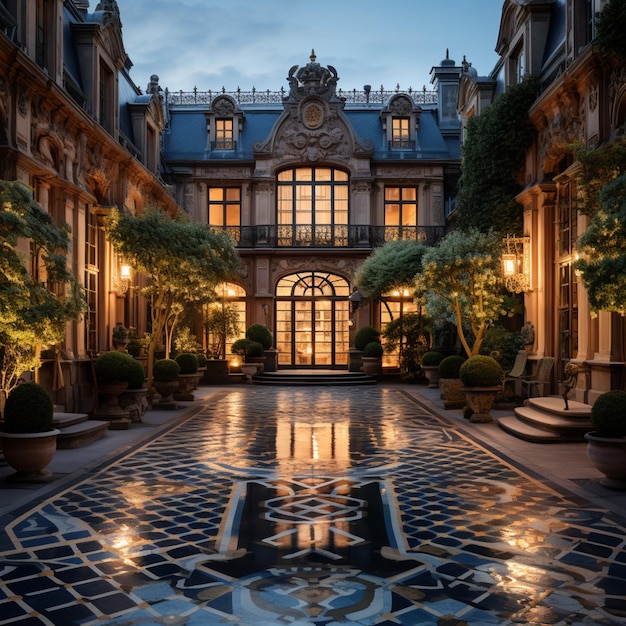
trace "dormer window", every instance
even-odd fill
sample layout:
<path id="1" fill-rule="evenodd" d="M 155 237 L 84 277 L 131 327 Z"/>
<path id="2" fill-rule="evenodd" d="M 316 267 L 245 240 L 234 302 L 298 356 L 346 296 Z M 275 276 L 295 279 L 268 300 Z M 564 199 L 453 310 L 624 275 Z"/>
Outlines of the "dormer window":
<path id="1" fill-rule="evenodd" d="M 413 143 L 410 139 L 410 132 L 409 130 L 410 118 L 406 117 L 394 117 L 392 120 L 392 131 L 391 148 L 413 149 Z"/>
<path id="2" fill-rule="evenodd" d="M 240 133 L 243 128 L 243 119 L 244 115 L 234 100 L 230 96 L 220 95 L 213 100 L 210 110 L 205 113 L 207 124 L 208 139 L 207 148 L 210 151 L 236 151 Z"/>
<path id="3" fill-rule="evenodd" d="M 234 150 L 234 143 L 233 122 L 233 118 L 228 118 L 224 119 L 215 119 L 215 139 L 213 149 L 218 150 Z"/>
<path id="4" fill-rule="evenodd" d="M 417 149 L 417 131 L 421 110 L 420 108 L 415 106 L 412 99 L 407 94 L 398 94 L 391 99 L 388 105 L 381 113 L 383 128 L 386 132 L 387 145 L 389 150 L 409 150 L 413 151 Z"/>

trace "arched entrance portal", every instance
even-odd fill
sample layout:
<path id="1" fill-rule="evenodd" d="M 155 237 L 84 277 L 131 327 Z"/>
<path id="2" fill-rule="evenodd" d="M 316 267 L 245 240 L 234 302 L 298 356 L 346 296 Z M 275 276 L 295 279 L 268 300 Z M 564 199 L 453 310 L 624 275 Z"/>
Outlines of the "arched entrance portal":
<path id="1" fill-rule="evenodd" d="M 349 332 L 349 283 L 342 277 L 329 272 L 300 272 L 283 277 L 277 284 L 275 304 L 276 308 L 276 347 L 279 351 L 278 364 L 283 367 L 330 368 L 342 368 L 348 366 Z"/>

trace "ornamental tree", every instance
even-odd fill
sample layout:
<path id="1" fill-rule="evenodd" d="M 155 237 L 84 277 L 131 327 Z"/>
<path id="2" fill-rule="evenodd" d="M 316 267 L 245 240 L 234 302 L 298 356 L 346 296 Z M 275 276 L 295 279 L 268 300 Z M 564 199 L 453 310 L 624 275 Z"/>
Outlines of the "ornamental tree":
<path id="1" fill-rule="evenodd" d="M 472 356 L 478 354 L 488 328 L 500 315 L 505 313 L 500 263 L 501 241 L 493 232 L 483 233 L 476 229 L 453 231 L 435 247 L 429 248 L 422 258 L 423 271 L 415 277 L 416 295 L 425 306 L 429 317 L 434 320 L 442 319 L 455 325 L 460 340 L 467 355 Z"/>
<path id="2" fill-rule="evenodd" d="M 33 190 L 20 181 L 0 181 L 0 393 L 4 398 L 17 385 L 22 373 L 40 367 L 40 352 L 63 340 L 67 322 L 76 318 L 85 307 L 82 291 L 77 284 L 67 263 L 66 254 L 70 245 L 68 225 L 57 226 L 52 218 L 33 198 Z"/>
<path id="3" fill-rule="evenodd" d="M 600 207 L 593 215 L 585 233 L 580 237 L 577 248 L 580 257 L 574 264 L 575 269 L 580 271 L 583 282 L 588 292 L 588 299 L 592 313 L 596 314 L 600 310 L 626 315 L 626 173 L 603 188 L 599 195 Z"/>
<path id="4" fill-rule="evenodd" d="M 239 258 L 232 238 L 225 232 L 215 232 L 204 224 L 192 223 L 180 217 L 173 218 L 156 208 L 136 216 L 126 213 L 114 212 L 107 221 L 107 236 L 116 251 L 135 269 L 147 275 L 149 284 L 141 292 L 150 302 L 152 330 L 148 347 L 148 389 L 152 385 L 154 356 L 157 345 L 162 341 L 167 323 L 176 315 L 180 305 L 199 304 L 207 301 L 207 295 L 214 296 L 214 290 L 217 284 L 235 278 L 239 267 Z"/>

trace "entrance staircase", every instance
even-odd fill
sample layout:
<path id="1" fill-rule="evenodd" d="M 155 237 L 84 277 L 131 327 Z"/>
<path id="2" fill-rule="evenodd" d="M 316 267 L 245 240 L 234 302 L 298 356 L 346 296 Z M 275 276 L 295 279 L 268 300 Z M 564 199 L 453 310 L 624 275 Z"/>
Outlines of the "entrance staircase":
<path id="1" fill-rule="evenodd" d="M 263 373 L 255 375 L 252 379 L 253 383 L 263 385 L 292 386 L 342 386 L 365 385 L 373 385 L 377 384 L 377 379 L 359 372 L 351 372 L 340 370 L 310 370 L 280 370 L 276 372 Z"/>
<path id="2" fill-rule="evenodd" d="M 569 410 L 565 410 L 563 397 L 558 396 L 530 398 L 525 406 L 515 408 L 513 416 L 502 417 L 498 419 L 499 427 L 518 438 L 537 443 L 584 442 L 584 434 L 593 429 L 590 418 L 591 412 L 591 406 L 577 401 L 568 400 Z"/>
<path id="3" fill-rule="evenodd" d="M 69 413 L 55 410 L 53 417 L 53 427 L 59 430 L 60 434 L 57 437 L 57 449 L 72 449 L 80 447 L 106 436 L 109 425 L 109 421 L 96 420 L 90 419 L 89 415 L 81 413 Z"/>

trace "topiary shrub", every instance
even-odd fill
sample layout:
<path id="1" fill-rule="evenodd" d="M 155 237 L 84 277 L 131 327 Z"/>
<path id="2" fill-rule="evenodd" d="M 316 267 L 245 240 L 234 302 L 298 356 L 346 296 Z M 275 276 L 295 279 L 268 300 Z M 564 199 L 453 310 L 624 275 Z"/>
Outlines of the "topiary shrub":
<path id="1" fill-rule="evenodd" d="M 438 371 L 440 378 L 445 379 L 459 379 L 459 371 L 466 359 L 459 355 L 452 355 L 444 358 L 439 364 Z"/>
<path id="2" fill-rule="evenodd" d="M 132 371 L 128 381 L 128 389 L 140 389 L 143 387 L 145 379 L 145 373 L 143 367 L 139 361 L 133 359 Z"/>
<path id="3" fill-rule="evenodd" d="M 354 345 L 357 350 L 363 351 L 366 345 L 372 342 L 380 342 L 380 332 L 373 327 L 369 326 L 364 326 L 358 330 L 355 336 L 354 341 Z"/>
<path id="4" fill-rule="evenodd" d="M 429 351 L 423 354 L 421 362 L 422 366 L 431 367 L 439 365 L 444 358 L 444 356 L 442 353 L 435 351 Z"/>
<path id="5" fill-rule="evenodd" d="M 51 398 L 47 391 L 40 385 L 34 382 L 27 382 L 19 385 L 10 392 L 5 402 L 3 430 L 8 433 L 34 433 L 48 431 L 52 429 L 54 406 Z"/>
<path id="6" fill-rule="evenodd" d="M 383 347 L 378 341 L 374 341 L 369 343 L 364 347 L 363 352 L 363 357 L 372 358 L 381 358 L 383 354 Z"/>
<path id="7" fill-rule="evenodd" d="M 461 366 L 459 372 L 459 376 L 462 382 L 465 387 L 488 387 L 497 386 L 501 384 L 503 373 L 501 366 L 494 358 L 484 355 L 475 355 L 466 360 Z"/>
<path id="8" fill-rule="evenodd" d="M 264 354 L 263 344 L 246 338 L 235 340 L 231 347 L 231 351 L 233 354 L 237 354 L 244 357 L 251 357 L 255 358 L 262 357 Z"/>
<path id="9" fill-rule="evenodd" d="M 180 368 L 180 374 L 185 375 L 193 374 L 197 373 L 198 367 L 198 360 L 196 355 L 192 353 L 183 353 L 176 356 L 175 360 L 178 364 Z"/>
<path id="10" fill-rule="evenodd" d="M 198 362 L 198 366 L 199 368 L 203 368 L 207 366 L 207 360 L 206 356 L 202 353 L 201 353 L 196 354 L 196 355 Z"/>
<path id="11" fill-rule="evenodd" d="M 591 410 L 591 419 L 594 429 L 594 434 L 600 437 L 611 438 L 622 438 L 626 436 L 626 391 L 622 390 L 613 390 L 600 395 L 594 403 Z"/>
<path id="12" fill-rule="evenodd" d="M 174 359 L 161 359 L 154 364 L 153 375 L 154 380 L 160 382 L 164 382 L 176 380 L 180 372 L 180 366 Z"/>
<path id="13" fill-rule="evenodd" d="M 137 361 L 127 353 L 116 351 L 109 351 L 101 354 L 94 363 L 94 368 L 97 381 L 102 384 L 118 382 L 130 382 L 130 380 L 136 372 L 135 365 Z"/>
<path id="14" fill-rule="evenodd" d="M 272 346 L 272 335 L 268 328 L 262 324 L 253 324 L 246 330 L 246 338 L 261 344 L 264 350 L 269 350 Z"/>

